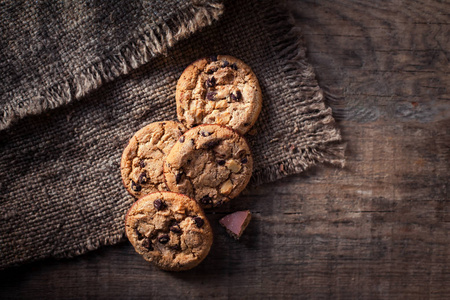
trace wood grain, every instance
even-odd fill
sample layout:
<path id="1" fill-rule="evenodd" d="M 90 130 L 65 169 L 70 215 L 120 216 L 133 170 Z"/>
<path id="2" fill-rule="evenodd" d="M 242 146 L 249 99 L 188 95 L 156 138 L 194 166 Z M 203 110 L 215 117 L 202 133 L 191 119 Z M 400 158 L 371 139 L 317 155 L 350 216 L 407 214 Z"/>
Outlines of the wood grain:
<path id="1" fill-rule="evenodd" d="M 215 231 L 215 243 L 209 256 L 199 267 L 188 272 L 176 274 L 158 271 L 143 261 L 128 242 L 69 260 L 49 260 L 0 272 L 0 298 L 118 298 L 122 299 L 155 298 L 191 298 L 244 299 L 248 298 L 417 299 L 448 299 L 450 292 L 450 207 L 449 203 L 450 159 L 450 66 L 450 2 L 444 1 L 291 0 L 290 7 L 297 23 L 302 28 L 310 59 L 315 68 L 319 82 L 326 90 L 348 146 L 346 167 L 342 170 L 324 166 L 248 191 L 237 201 L 209 216 Z M 216 221 L 226 213 L 241 209 L 250 209 L 254 217 L 239 243 L 228 237 Z"/>

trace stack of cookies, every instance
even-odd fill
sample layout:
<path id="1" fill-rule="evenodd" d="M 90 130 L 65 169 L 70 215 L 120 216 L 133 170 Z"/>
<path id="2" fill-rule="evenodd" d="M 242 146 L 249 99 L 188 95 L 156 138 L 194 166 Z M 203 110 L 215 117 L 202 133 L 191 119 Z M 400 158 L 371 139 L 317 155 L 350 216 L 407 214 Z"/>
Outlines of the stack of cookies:
<path id="1" fill-rule="evenodd" d="M 177 114 L 179 122 L 171 121 L 156 122 L 148 125 L 135 133 L 123 153 L 121 163 L 121 173 L 124 185 L 130 194 L 139 199 L 129 210 L 126 217 L 126 234 L 138 253 L 161 269 L 174 271 L 187 270 L 199 264 L 208 254 L 213 238 L 211 227 L 202 209 L 216 207 L 238 196 L 248 183 L 252 174 L 253 160 L 249 146 L 243 136 L 255 123 L 261 110 L 262 100 L 261 90 L 255 75 L 249 67 L 241 61 L 230 56 L 219 56 L 197 60 L 186 68 L 177 83 L 176 94 Z"/>

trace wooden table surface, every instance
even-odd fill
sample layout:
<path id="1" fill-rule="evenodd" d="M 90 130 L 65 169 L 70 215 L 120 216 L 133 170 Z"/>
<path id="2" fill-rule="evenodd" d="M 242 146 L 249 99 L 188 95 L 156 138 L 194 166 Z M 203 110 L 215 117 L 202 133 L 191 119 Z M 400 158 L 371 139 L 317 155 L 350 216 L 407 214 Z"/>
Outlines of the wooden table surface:
<path id="1" fill-rule="evenodd" d="M 43 261 L 0 272 L 0 298 L 31 298 L 36 299 L 69 298 L 169 299 L 174 298 L 233 298 L 307 298 L 450 299 L 450 207 L 449 203 L 450 155 L 450 2 L 434 0 L 389 1 L 357 0 L 291 0 L 290 7 L 297 23 L 303 30 L 310 60 L 315 68 L 320 85 L 325 88 L 348 147 L 346 168 L 342 169 L 320 166 L 300 175 L 291 177 L 247 191 L 233 209 L 252 209 L 253 219 L 240 242 L 232 240 L 216 222 L 224 213 L 209 214 L 216 233 L 215 243 L 208 258 L 198 268 L 178 274 L 158 271 L 144 261 L 128 242 L 104 248 L 73 259 Z"/>

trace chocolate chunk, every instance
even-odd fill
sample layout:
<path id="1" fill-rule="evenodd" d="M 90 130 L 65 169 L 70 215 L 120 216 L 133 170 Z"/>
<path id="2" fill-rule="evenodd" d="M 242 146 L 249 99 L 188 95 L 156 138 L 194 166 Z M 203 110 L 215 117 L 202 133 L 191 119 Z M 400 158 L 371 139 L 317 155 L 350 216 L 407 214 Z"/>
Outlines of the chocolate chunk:
<path id="1" fill-rule="evenodd" d="M 158 239 L 158 241 L 162 244 L 167 244 L 165 243 L 169 242 L 170 238 L 169 235 L 165 234 L 161 235 Z"/>
<path id="2" fill-rule="evenodd" d="M 173 232 L 178 234 L 181 233 L 181 229 L 178 223 L 176 222 L 174 222 L 169 228 L 169 230 Z"/>
<path id="3" fill-rule="evenodd" d="M 244 157 L 241 161 L 242 164 L 246 164 L 248 161 L 247 157 Z"/>
<path id="4" fill-rule="evenodd" d="M 135 183 L 132 179 L 131 182 L 131 189 L 136 192 L 137 192 L 141 191 L 142 187 L 139 184 Z"/>
<path id="5" fill-rule="evenodd" d="M 243 125 L 246 127 L 250 125 L 249 123 L 244 123 Z"/>
<path id="6" fill-rule="evenodd" d="M 165 203 L 160 199 L 156 199 L 153 203 L 155 208 L 157 211 L 161 210 L 165 208 Z"/>
<path id="7" fill-rule="evenodd" d="M 148 178 L 146 172 L 144 172 L 140 174 L 138 181 L 138 183 L 142 184 L 147 182 Z"/>
<path id="8" fill-rule="evenodd" d="M 181 136 L 179 140 L 180 143 L 183 143 L 185 140 L 185 136 Z"/>
<path id="9" fill-rule="evenodd" d="M 191 144 L 194 145 L 195 145 L 195 143 L 194 139 L 190 139 Z"/>
<path id="10" fill-rule="evenodd" d="M 216 80 L 214 76 L 212 76 L 212 77 L 206 80 L 206 87 L 214 87 L 216 84 Z"/>
<path id="11" fill-rule="evenodd" d="M 136 234 L 137 234 L 138 240 L 141 240 L 145 237 L 137 230 L 135 230 Z"/>
<path id="12" fill-rule="evenodd" d="M 209 91 L 208 93 L 207 91 L 206 97 L 208 100 L 213 101 L 215 100 L 216 92 Z"/>
<path id="13" fill-rule="evenodd" d="M 229 64 L 230 63 L 226 60 L 225 60 L 222 66 L 222 68 L 224 68 L 228 66 Z"/>
<path id="14" fill-rule="evenodd" d="M 210 136 L 212 133 L 205 131 L 201 131 L 200 134 L 204 137 Z"/>
<path id="15" fill-rule="evenodd" d="M 226 228 L 228 233 L 236 239 L 240 238 L 243 232 L 248 225 L 250 221 L 251 217 L 251 213 L 247 210 L 248 211 L 239 211 L 228 215 L 223 218 L 219 221 L 220 224 Z"/>
<path id="16" fill-rule="evenodd" d="M 210 60 L 213 62 L 217 61 L 217 55 L 212 55 L 214 56 L 210 56 Z"/>
<path id="17" fill-rule="evenodd" d="M 176 244 L 177 245 L 174 245 L 170 247 L 171 249 L 176 251 L 180 251 L 181 249 L 180 245 Z"/>
<path id="18" fill-rule="evenodd" d="M 214 149 L 213 148 L 220 144 L 221 140 L 212 140 L 214 141 L 210 141 L 206 143 L 205 144 L 205 145 L 208 150 Z"/>
<path id="19" fill-rule="evenodd" d="M 204 220 L 200 217 L 194 217 L 194 221 L 199 229 L 200 228 L 204 225 Z"/>
<path id="20" fill-rule="evenodd" d="M 212 202 L 212 198 L 208 195 L 203 196 L 200 200 L 200 203 L 204 205 L 210 205 Z"/>
<path id="21" fill-rule="evenodd" d="M 219 160 L 218 159 L 217 164 L 221 166 L 225 165 L 225 160 Z"/>
<path id="22" fill-rule="evenodd" d="M 181 171 L 177 173 L 176 178 L 176 182 L 178 185 L 181 180 L 182 176 L 184 173 L 182 170 Z"/>
<path id="23" fill-rule="evenodd" d="M 234 63 L 230 65 L 231 68 L 235 70 L 238 70 L 238 68 L 236 64 L 237 63 Z"/>
<path id="24" fill-rule="evenodd" d="M 153 251 L 154 250 L 152 244 L 151 240 L 147 238 L 143 240 L 142 245 L 142 246 L 151 251 Z"/>
<path id="25" fill-rule="evenodd" d="M 143 168 L 147 165 L 146 164 L 144 160 L 140 160 L 139 164 L 141 168 Z"/>

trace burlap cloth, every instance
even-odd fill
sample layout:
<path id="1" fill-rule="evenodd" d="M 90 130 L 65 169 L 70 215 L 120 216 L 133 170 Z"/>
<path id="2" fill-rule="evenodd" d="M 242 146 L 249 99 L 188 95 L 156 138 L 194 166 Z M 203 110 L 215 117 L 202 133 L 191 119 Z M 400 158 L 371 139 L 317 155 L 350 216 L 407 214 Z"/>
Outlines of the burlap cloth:
<path id="1" fill-rule="evenodd" d="M 69 257 L 122 241 L 124 237 L 124 215 L 134 200 L 122 186 L 119 169 L 121 153 L 133 133 L 150 122 L 176 119 L 175 92 L 176 81 L 185 67 L 198 58 L 214 54 L 227 54 L 240 58 L 252 67 L 259 79 L 263 93 L 263 109 L 255 128 L 256 134 L 247 136 L 253 150 L 255 167 L 252 184 L 269 182 L 290 174 L 298 173 L 319 162 L 342 165 L 344 161 L 340 134 L 334 123 L 331 110 L 325 106 L 323 94 L 316 81 L 313 69 L 306 60 L 299 30 L 290 24 L 287 11 L 278 1 L 174 1 L 116 1 L 114 5 L 101 1 L 96 2 L 26 1 L 22 3 L 10 0 L 0 6 L 1 19 L 0 88 L 1 95 L 0 168 L 0 268 L 48 257 Z"/>

